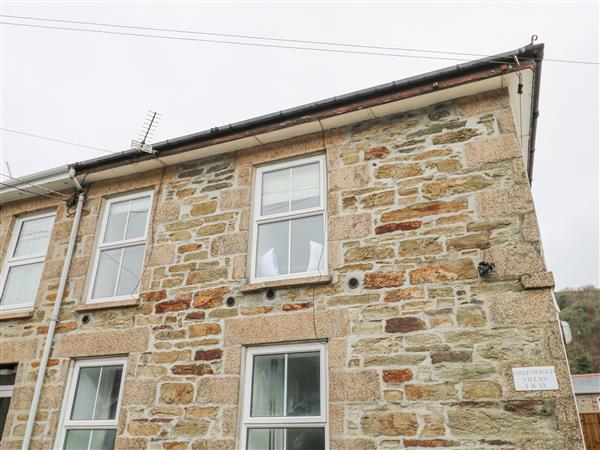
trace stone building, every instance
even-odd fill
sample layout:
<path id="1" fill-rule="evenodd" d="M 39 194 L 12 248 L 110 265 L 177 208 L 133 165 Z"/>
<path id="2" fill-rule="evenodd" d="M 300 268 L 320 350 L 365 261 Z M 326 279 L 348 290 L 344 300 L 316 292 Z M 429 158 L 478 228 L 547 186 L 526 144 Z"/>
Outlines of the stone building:
<path id="1" fill-rule="evenodd" d="M 579 413 L 591 413 L 600 412 L 600 373 L 592 373 L 590 374 L 584 374 L 572 375 L 572 382 L 577 403 Z"/>
<path id="2" fill-rule="evenodd" d="M 97 448 L 189 450 L 263 449 L 308 450 L 359 450 L 426 447 L 472 449 L 582 449 L 580 428 L 552 293 L 553 279 L 544 262 L 535 212 L 530 193 L 543 46 L 537 45 L 154 145 L 154 154 L 131 150 L 35 174 L 2 188 L 0 237 L 3 270 L 0 321 L 0 392 L 4 426 L 0 448 Z M 539 368 L 556 373 L 545 387 L 514 369 Z"/>

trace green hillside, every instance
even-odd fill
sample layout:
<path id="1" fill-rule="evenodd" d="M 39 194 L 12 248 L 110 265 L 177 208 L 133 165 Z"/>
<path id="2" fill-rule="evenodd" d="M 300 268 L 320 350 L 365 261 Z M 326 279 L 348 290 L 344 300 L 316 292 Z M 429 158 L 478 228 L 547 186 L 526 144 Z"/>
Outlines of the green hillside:
<path id="1" fill-rule="evenodd" d="M 568 321 L 573 335 L 573 342 L 567 346 L 567 352 L 572 373 L 589 373 L 600 372 L 600 290 L 593 287 L 585 287 L 577 289 L 569 289 L 556 292 L 557 301 L 561 310 L 560 315 L 561 320 Z"/>

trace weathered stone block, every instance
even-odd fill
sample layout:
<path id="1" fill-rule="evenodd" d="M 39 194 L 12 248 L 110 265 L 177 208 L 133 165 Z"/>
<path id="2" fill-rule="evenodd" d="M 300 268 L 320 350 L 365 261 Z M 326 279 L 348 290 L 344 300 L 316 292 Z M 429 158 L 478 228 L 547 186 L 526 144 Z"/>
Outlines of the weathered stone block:
<path id="1" fill-rule="evenodd" d="M 489 381 L 464 381 L 462 385 L 462 395 L 463 399 L 471 400 L 492 399 L 497 399 L 502 397 L 502 389 L 499 383 Z"/>
<path id="2" fill-rule="evenodd" d="M 265 316 L 254 316 L 239 318 L 225 319 L 224 338 L 225 346 L 271 343 L 307 339 L 314 339 L 315 333 L 312 313 L 307 312 L 289 313 Z M 317 311 L 316 316 L 317 332 L 319 337 L 342 337 L 348 335 L 349 327 L 349 316 L 347 310 L 334 309 L 327 311 Z"/>
<path id="3" fill-rule="evenodd" d="M 77 357 L 96 356 L 116 354 L 125 354 L 135 352 L 141 352 L 147 350 L 149 339 L 149 333 L 147 329 L 141 328 L 134 328 L 130 329 L 79 333 L 74 333 L 63 336 L 60 340 L 56 356 L 63 357 Z"/>
<path id="4" fill-rule="evenodd" d="M 198 394 L 197 398 L 199 402 L 205 403 L 224 404 L 237 404 L 238 402 L 239 377 L 235 376 L 228 376 L 222 377 L 215 376 L 211 377 L 202 377 L 198 384 Z"/>
<path id="5" fill-rule="evenodd" d="M 359 214 L 329 217 L 329 239 L 332 241 L 354 239 L 364 237 L 371 233 L 371 215 L 366 213 L 364 214 Z"/>
<path id="6" fill-rule="evenodd" d="M 434 182 L 426 183 L 423 186 L 423 193 L 427 198 L 434 199 L 481 190 L 493 185 L 493 181 L 491 178 L 480 175 L 467 175 Z"/>
<path id="7" fill-rule="evenodd" d="M 416 317 L 400 317 L 386 320 L 385 327 L 385 331 L 389 333 L 404 333 L 416 331 L 423 330 L 427 328 L 426 323 L 420 319 Z"/>
<path id="8" fill-rule="evenodd" d="M 337 401 L 357 401 L 376 400 L 380 398 L 379 376 L 375 370 L 362 370 L 356 371 L 345 371 L 335 370 L 330 373 L 330 400 L 334 402 Z"/>
<path id="9" fill-rule="evenodd" d="M 404 272 L 378 272 L 374 273 L 366 273 L 364 279 L 363 284 L 365 288 L 370 289 L 374 289 L 390 287 L 394 287 L 401 286 L 404 282 Z"/>
<path id="10" fill-rule="evenodd" d="M 405 385 L 405 394 L 407 399 L 412 400 L 453 400 L 457 398 L 457 392 L 454 384 L 450 383 L 437 383 L 435 384 L 409 384 Z"/>
<path id="11" fill-rule="evenodd" d="M 408 381 L 412 380 L 414 377 L 413 373 L 411 369 L 401 369 L 397 370 L 383 370 L 383 381 L 387 383 L 396 383 Z"/>
<path id="12" fill-rule="evenodd" d="M 463 280 L 475 279 L 479 276 L 473 262 L 470 258 L 465 258 L 411 270 L 409 274 L 411 284 L 418 284 L 430 282 L 449 282 Z"/>
<path id="13" fill-rule="evenodd" d="M 484 140 L 467 143 L 465 147 L 465 155 L 468 167 L 477 167 L 487 163 L 520 157 L 519 144 L 515 135 L 511 134 L 506 134 Z"/>
<path id="14" fill-rule="evenodd" d="M 193 385 L 190 383 L 163 383 L 160 387 L 160 392 L 159 397 L 161 402 L 169 404 L 184 404 L 191 403 L 193 399 Z"/>
<path id="15" fill-rule="evenodd" d="M 383 213 L 380 218 L 383 223 L 390 222 L 396 222 L 408 219 L 418 218 L 456 212 L 463 211 L 468 209 L 468 203 L 466 199 L 455 199 L 457 200 L 446 201 L 438 201 L 421 203 Z"/>
<path id="16" fill-rule="evenodd" d="M 372 436 L 411 436 L 416 435 L 419 427 L 416 415 L 411 413 L 383 412 L 365 413 L 361 419 L 361 427 L 364 434 Z"/>

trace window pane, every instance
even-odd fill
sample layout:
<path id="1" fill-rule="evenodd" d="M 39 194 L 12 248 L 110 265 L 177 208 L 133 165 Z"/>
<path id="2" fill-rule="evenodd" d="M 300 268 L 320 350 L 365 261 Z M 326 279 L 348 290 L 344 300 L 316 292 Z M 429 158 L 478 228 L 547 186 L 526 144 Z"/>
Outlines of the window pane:
<path id="1" fill-rule="evenodd" d="M 84 450 L 88 449 L 89 441 L 91 430 L 70 430 L 67 431 L 64 448 L 66 450 Z"/>
<path id="2" fill-rule="evenodd" d="M 89 450 L 113 450 L 115 444 L 116 430 L 112 429 L 105 429 L 101 430 L 96 430 L 92 431 L 92 436 L 90 444 Z"/>
<path id="3" fill-rule="evenodd" d="M 131 201 L 127 200 L 128 201 L 115 202 L 110 205 L 108 213 L 108 218 L 103 243 L 118 241 L 123 239 L 125 234 L 125 228 Z"/>
<path id="4" fill-rule="evenodd" d="M 102 369 L 94 416 L 94 420 L 110 420 L 115 419 L 117 412 L 117 408 L 123 367 L 119 365 L 117 366 L 104 366 Z"/>
<path id="5" fill-rule="evenodd" d="M 256 429 L 249 429 L 247 439 L 247 450 L 282 450 L 284 447 L 284 429 L 254 428 Z"/>
<path id="6" fill-rule="evenodd" d="M 262 177 L 261 215 L 267 215 L 289 211 L 289 185 L 290 169 L 283 169 L 264 173 Z"/>
<path id="7" fill-rule="evenodd" d="M 324 428 L 286 428 L 286 450 L 325 450 L 325 437 Z"/>
<path id="8" fill-rule="evenodd" d="M 115 289 L 115 285 L 117 281 L 117 276 L 119 269 L 122 249 L 118 248 L 118 249 L 106 250 L 100 251 L 98 266 L 94 283 L 92 297 L 93 299 L 110 297 L 114 296 Z"/>
<path id="9" fill-rule="evenodd" d="M 85 367 L 80 369 L 78 377 L 71 415 L 71 420 L 89 420 L 93 419 L 94 407 L 100 374 L 101 372 L 101 367 Z"/>
<path id="10" fill-rule="evenodd" d="M 1 440 L 8 412 L 11 399 L 10 397 L 0 397 L 0 440 Z"/>
<path id="11" fill-rule="evenodd" d="M 16 364 L 11 364 L 9 365 L 0 365 L 0 386 L 9 386 L 14 385 L 16 375 L 16 371 L 17 367 Z"/>
<path id="12" fill-rule="evenodd" d="M 319 163 L 310 164 L 291 168 L 292 189 L 291 202 L 291 210 L 293 211 L 320 206 L 320 188 Z"/>
<path id="13" fill-rule="evenodd" d="M 320 356 L 319 352 L 309 352 L 307 353 L 294 353 L 288 354 L 287 385 L 287 416 L 316 416 L 320 415 Z"/>
<path id="14" fill-rule="evenodd" d="M 10 267 L 6 280 L 0 301 L 0 303 L 3 307 L 17 305 L 26 305 L 34 303 L 36 294 L 39 286 L 43 263 L 36 263 Z"/>
<path id="15" fill-rule="evenodd" d="M 254 356 L 252 379 L 252 390 L 251 417 L 260 417 L 283 416 L 284 412 L 283 406 L 284 402 L 284 373 L 285 355 L 262 355 Z"/>
<path id="16" fill-rule="evenodd" d="M 119 284 L 117 291 L 117 295 L 130 295 L 138 293 L 145 249 L 145 244 L 135 246 L 125 247 L 123 257 L 122 266 L 120 271 Z"/>
<path id="17" fill-rule="evenodd" d="M 132 199 L 128 223 L 125 238 L 128 239 L 143 237 L 146 231 L 146 226 L 150 201 L 150 197 L 145 197 L 133 200 Z"/>
<path id="18" fill-rule="evenodd" d="M 20 257 L 34 255 L 45 255 L 47 248 L 54 220 L 54 216 L 25 220 L 22 224 L 17 243 L 13 256 Z"/>
<path id="19" fill-rule="evenodd" d="M 289 221 L 278 222 L 259 225 L 258 229 L 256 265 L 256 277 L 262 277 L 274 276 L 288 273 L 288 245 Z"/>
<path id="20" fill-rule="evenodd" d="M 323 215 L 309 217 L 291 220 L 291 273 L 314 272 L 319 270 L 323 270 L 324 265 L 323 230 Z"/>

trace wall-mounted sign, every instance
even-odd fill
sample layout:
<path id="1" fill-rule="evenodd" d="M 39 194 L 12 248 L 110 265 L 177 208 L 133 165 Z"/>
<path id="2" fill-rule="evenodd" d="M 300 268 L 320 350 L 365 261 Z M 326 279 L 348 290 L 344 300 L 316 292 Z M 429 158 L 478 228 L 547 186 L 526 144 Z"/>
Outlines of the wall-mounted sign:
<path id="1" fill-rule="evenodd" d="M 528 391 L 551 390 L 558 390 L 558 385 L 555 368 L 554 366 L 537 366 L 535 367 L 518 367 L 512 368 L 512 372 L 516 391 Z"/>

